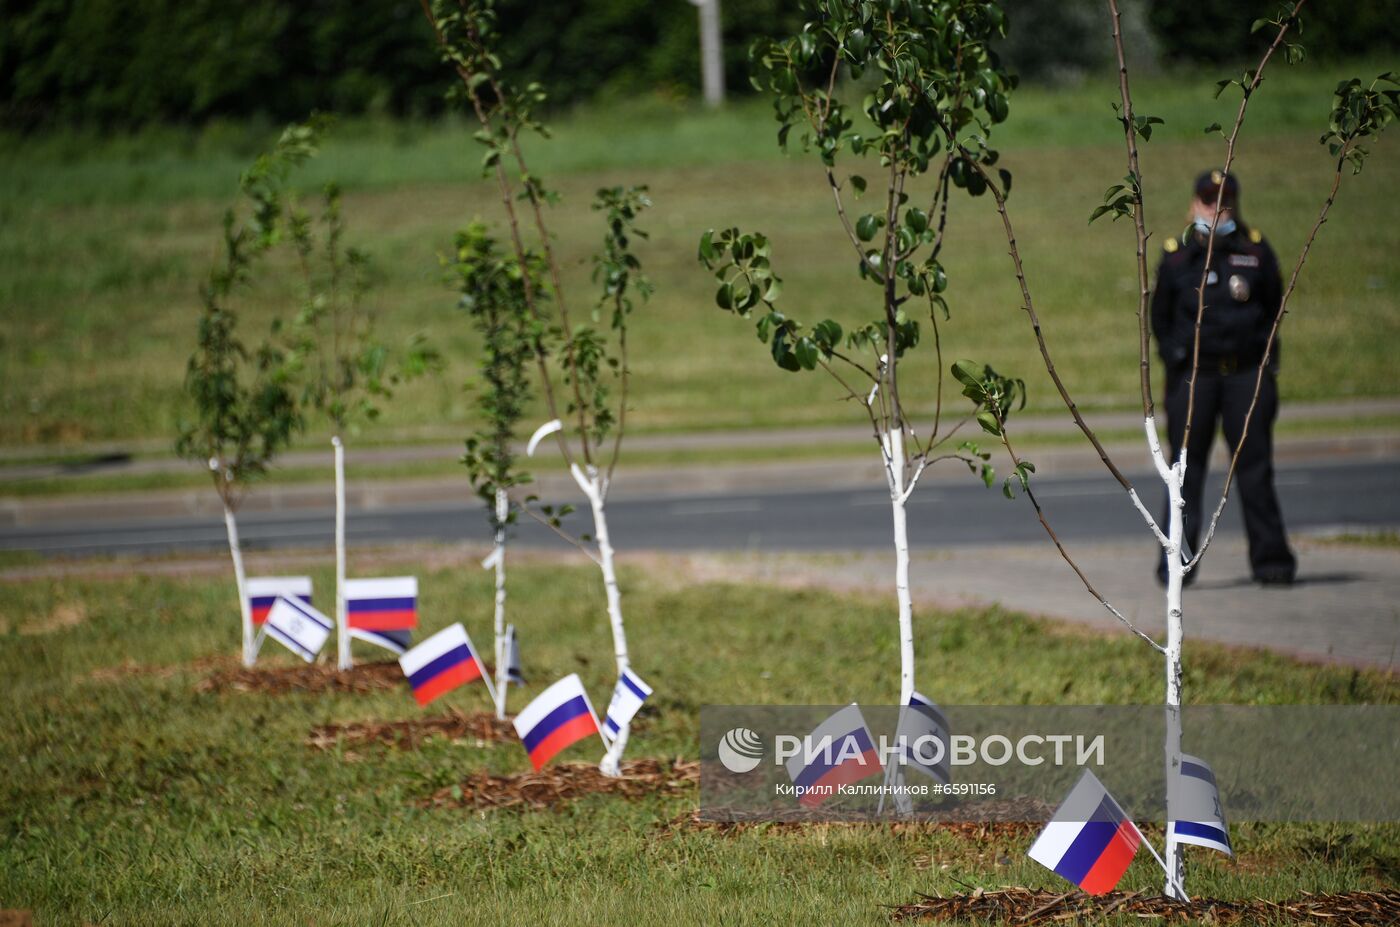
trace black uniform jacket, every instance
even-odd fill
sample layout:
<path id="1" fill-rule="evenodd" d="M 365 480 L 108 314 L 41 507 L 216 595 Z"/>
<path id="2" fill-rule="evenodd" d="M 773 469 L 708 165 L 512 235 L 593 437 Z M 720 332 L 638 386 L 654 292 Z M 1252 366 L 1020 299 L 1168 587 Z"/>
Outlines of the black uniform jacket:
<path id="1" fill-rule="evenodd" d="M 1217 235 L 1205 292 L 1205 306 L 1201 327 L 1201 369 L 1232 368 L 1259 364 L 1282 296 L 1282 282 L 1276 256 L 1261 234 L 1240 224 L 1230 235 Z M 1178 238 L 1166 240 L 1151 304 L 1151 323 L 1160 354 L 1169 372 L 1179 372 L 1190 367 L 1198 305 L 1198 295 L 1206 254 L 1206 238 L 1190 227 Z M 1280 351 L 1277 338 L 1271 352 L 1273 367 Z"/>

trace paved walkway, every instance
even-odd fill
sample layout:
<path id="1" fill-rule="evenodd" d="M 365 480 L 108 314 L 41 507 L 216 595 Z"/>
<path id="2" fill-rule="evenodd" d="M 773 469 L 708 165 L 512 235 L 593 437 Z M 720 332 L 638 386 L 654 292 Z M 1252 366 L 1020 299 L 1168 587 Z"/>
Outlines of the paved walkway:
<path id="1" fill-rule="evenodd" d="M 1202 563 L 1200 578 L 1184 595 L 1186 640 L 1204 640 L 1269 649 L 1307 659 L 1394 670 L 1400 663 L 1400 551 L 1304 540 L 1299 546 L 1299 582 L 1289 589 L 1263 588 L 1250 582 L 1243 539 L 1223 538 L 1214 543 Z M 996 603 L 1012 610 L 1078 623 L 1116 633 L 1129 634 L 1086 590 L 1049 543 L 999 546 L 992 557 L 984 547 L 913 555 L 910 582 L 916 605 L 952 607 Z M 892 554 L 871 552 L 845 555 L 712 555 L 689 558 L 690 568 L 701 576 L 892 594 Z M 1163 593 L 1150 574 L 1151 544 L 1118 544 L 1070 550 L 1093 583 L 1126 617 L 1160 641 L 1164 635 Z"/>

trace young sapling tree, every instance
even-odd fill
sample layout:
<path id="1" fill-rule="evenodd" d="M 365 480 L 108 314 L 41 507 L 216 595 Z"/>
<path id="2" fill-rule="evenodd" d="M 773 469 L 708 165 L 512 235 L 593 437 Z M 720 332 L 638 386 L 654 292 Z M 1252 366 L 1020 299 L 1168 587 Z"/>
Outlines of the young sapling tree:
<path id="1" fill-rule="evenodd" d="M 303 405 L 320 413 L 330 427 L 335 479 L 335 523 L 337 667 L 347 671 L 353 664 L 345 598 L 346 560 L 345 440 L 366 423 L 379 419 L 378 402 L 391 396 L 393 387 L 401 378 L 419 375 L 437 367 L 437 356 L 419 335 L 413 338 L 405 358 L 396 361 L 375 333 L 375 311 L 366 299 L 370 282 L 368 253 L 344 242 L 346 230 L 340 185 L 329 181 L 321 190 L 319 215 L 303 209 L 294 196 L 284 197 L 284 220 L 300 280 L 300 309 L 288 331 L 288 360 L 300 381 Z"/>
<path id="2" fill-rule="evenodd" d="M 573 479 L 588 501 L 593 520 L 593 534 L 575 537 L 563 531 L 561 520 L 572 508 L 535 507 L 533 497 L 522 500 L 522 510 L 570 541 L 598 565 L 603 577 L 616 666 L 619 679 L 630 665 L 614 551 L 606 515 L 606 501 L 624 438 L 629 386 L 627 327 L 637 300 L 645 300 L 652 291 L 632 250 L 633 240 L 646 237 L 635 225 L 636 216 L 651 203 L 644 187 L 615 187 L 599 190 L 594 207 L 606 214 L 605 250 L 594 260 L 594 279 L 601 289 L 589 321 L 574 318 L 546 216 L 547 207 L 559 199 L 529 167 L 520 141 L 523 134 L 549 135 L 534 113 L 546 96 L 538 83 L 519 88 L 507 79 L 495 50 L 500 46 L 494 0 L 420 0 L 444 58 L 460 80 L 454 95 L 467 106 L 480 127 L 475 137 L 486 148 L 482 170 L 495 179 L 509 231 L 510 251 L 518 268 L 540 267 L 540 274 L 521 273 L 521 287 L 532 324 L 533 351 L 541 393 L 552 421 L 543 433 L 552 434 Z M 599 768 L 606 775 L 618 775 L 630 730 L 626 723 L 611 740 Z M 526 223 L 533 229 L 533 243 L 526 244 Z"/>
<path id="3" fill-rule="evenodd" d="M 200 287 L 201 304 L 196 347 L 187 364 L 185 388 L 194 405 L 194 419 L 181 424 L 175 448 L 180 455 L 207 466 L 222 507 L 238 593 L 242 630 L 242 662 L 246 667 L 255 664 L 257 647 L 236 520 L 237 509 L 251 483 L 265 474 L 274 456 L 288 445 L 301 423 L 301 415 L 274 331 L 257 347 L 250 350 L 238 335 L 238 294 L 249 285 L 259 260 L 283 237 L 282 187 L 290 170 L 313 155 L 320 137 L 317 125 L 300 124 L 287 127 L 272 150 L 262 155 L 240 177 L 240 192 L 248 204 L 248 215 L 241 217 L 233 206 L 224 214 L 220 258 Z"/>
<path id="4" fill-rule="evenodd" d="M 533 357 L 536 334 L 525 298 L 525 274 L 538 274 L 539 267 L 522 266 L 502 252 L 483 224 L 477 221 L 458 233 L 452 258 L 445 261 L 451 281 L 459 292 L 458 306 L 468 314 L 482 341 L 480 384 L 476 390 L 477 405 L 485 423 L 466 440 L 463 461 L 477 495 L 485 502 L 493 533 L 493 551 L 482 565 L 495 570 L 495 585 L 493 627 L 498 718 L 505 718 L 509 683 L 505 612 L 507 529 L 518 517 L 509 495 L 510 489 L 530 482 L 530 476 L 516 469 L 515 446 L 517 428 L 529 399 L 528 370 Z"/>
<path id="5" fill-rule="evenodd" d="M 807 328 L 776 307 L 783 287 L 771 264 L 771 245 L 766 235 L 731 229 L 705 232 L 699 242 L 699 259 L 720 280 L 715 302 L 722 309 L 756 321 L 757 333 L 779 368 L 791 372 L 823 370 L 869 421 L 885 474 L 892 516 L 900 653 L 899 704 L 908 706 L 916 687 L 913 617 L 909 579 L 908 502 L 928 466 L 943 460 L 961 460 L 990 487 L 996 477 L 985 453 L 974 440 L 955 441 L 964 425 L 975 420 L 987 432 L 997 434 L 997 421 L 1024 402 L 1024 384 L 978 364 L 960 362 L 951 370 L 975 405 L 955 423 L 944 420 L 942 325 L 949 320 L 948 274 L 940 261 L 954 189 L 979 197 L 987 188 L 980 169 L 997 164 L 997 152 L 986 145 L 993 126 L 1005 119 L 1014 82 L 989 45 L 1004 34 L 1005 18 L 996 3 L 917 1 L 878 5 L 850 0 L 817 0 L 807 5 L 813 16 L 798 35 L 781 41 L 759 43 L 752 51 L 760 87 L 774 94 L 779 144 L 786 148 L 794 128 L 821 160 L 836 214 L 853 250 L 852 271 L 871 286 L 876 318 L 847 333 L 830 318 Z M 936 399 L 928 422 L 918 429 L 900 391 L 914 351 L 923 339 L 922 312 L 932 337 Z M 838 159 L 874 159 L 880 182 L 838 169 Z M 848 201 L 866 194 L 875 200 L 872 211 L 852 217 Z M 856 107 L 842 100 L 858 86 L 869 89 Z M 838 88 L 838 72 L 844 65 L 853 82 Z"/>
<path id="6" fill-rule="evenodd" d="M 1123 487 L 1162 550 L 1167 567 L 1165 594 L 1166 639 L 1162 644 L 1131 623 L 1096 590 L 1057 537 L 1028 480 L 1021 482 L 1046 532 L 1089 592 L 1125 625 L 1165 657 L 1165 728 L 1164 763 L 1168 791 L 1180 772 L 1182 752 L 1182 648 L 1184 641 L 1183 585 L 1186 574 L 1196 568 L 1210 542 L 1229 493 L 1270 362 L 1279 329 L 1313 243 L 1334 202 L 1347 166 L 1359 174 L 1367 153 L 1364 143 L 1400 115 L 1400 79 L 1390 72 L 1367 84 L 1355 79 L 1338 85 L 1327 132 L 1322 138 L 1335 162 L 1332 185 L 1301 249 L 1273 317 L 1241 433 L 1232 453 L 1225 484 L 1208 528 L 1196 551 L 1186 549 L 1183 493 L 1196 378 L 1200 367 L 1200 332 L 1206 306 L 1207 275 L 1215 244 L 1219 214 L 1212 220 L 1205 244 L 1206 257 L 1199 286 L 1184 438 L 1175 461 L 1163 451 L 1155 419 L 1151 380 L 1147 231 L 1137 139 L 1150 140 L 1152 127 L 1163 120 L 1135 113 L 1115 0 L 1109 0 L 1108 7 L 1118 64 L 1120 99 L 1115 105 L 1124 133 L 1129 172 L 1123 183 L 1111 187 L 1089 221 L 1105 216 L 1132 218 L 1135 231 L 1138 278 L 1139 362 L 1145 434 L 1149 453 L 1168 496 L 1166 531 L 1145 508 L 1133 487 L 1088 426 L 1056 371 L 1021 262 L 1020 251 L 1002 190 L 984 174 L 1000 214 L 1026 311 L 1035 333 L 1043 361 L 1061 397 L 1108 470 Z M 1226 138 L 1221 184 L 1231 171 L 1249 102 L 1262 83 L 1266 66 L 1281 48 L 1290 63 L 1302 58 L 1302 47 L 1290 41 L 1304 0 L 1284 5 L 1276 17 L 1255 22 L 1255 30 L 1274 26 L 1275 36 L 1258 65 L 1235 80 L 1220 81 L 1219 88 L 1240 87 L 1241 99 L 1233 126 L 1227 135 L 1217 123 L 1205 129 Z M 1165 856 L 1166 872 L 1165 895 L 1185 899 L 1184 850 L 1169 827 Z M 1020 460 L 1003 427 L 1003 444 L 1014 464 Z M 1213 420 L 1197 427 L 1214 427 Z"/>

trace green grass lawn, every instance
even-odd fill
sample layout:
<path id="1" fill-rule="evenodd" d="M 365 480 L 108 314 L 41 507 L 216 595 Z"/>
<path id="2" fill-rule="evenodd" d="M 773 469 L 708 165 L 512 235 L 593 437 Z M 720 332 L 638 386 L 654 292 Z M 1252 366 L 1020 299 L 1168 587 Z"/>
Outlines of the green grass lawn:
<path id="1" fill-rule="evenodd" d="M 183 363 L 193 342 L 198 280 L 212 259 L 219 217 L 233 193 L 237 171 L 269 137 L 267 127 L 217 125 L 201 133 L 161 129 L 119 139 L 69 135 L 0 139 L 0 445 L 169 437 L 180 412 Z M 768 232 L 775 240 L 775 266 L 786 279 L 785 311 L 801 319 L 865 320 L 875 312 L 875 291 L 859 281 L 813 158 L 778 154 L 769 109 L 756 100 L 713 113 L 652 103 L 581 111 L 560 120 L 556 141 L 536 144 L 539 170 L 566 195 L 553 214 L 576 308 L 587 306 L 589 256 L 602 236 L 590 194 L 604 183 L 648 182 L 656 202 L 641 255 L 658 285 L 657 297 L 637 318 L 634 337 L 635 411 L 629 418 L 642 431 L 774 426 L 849 421 L 836 389 L 817 375 L 789 375 L 774 368 L 748 325 L 713 308 L 711 278 L 694 263 L 695 241 L 706 227 L 736 224 Z M 1016 175 L 1011 204 L 1038 307 L 1067 380 L 1084 407 L 1131 407 L 1136 388 L 1135 270 L 1131 230 L 1125 223 L 1087 225 L 1087 215 L 1125 170 L 1109 81 L 1095 78 L 1072 90 L 1020 90 L 1001 135 L 1005 163 Z M 470 424 L 473 337 L 440 279 L 436 255 L 469 219 L 500 214 L 490 187 L 477 179 L 478 152 L 465 125 L 347 124 L 306 177 L 343 179 L 352 240 L 373 252 L 382 332 L 393 344 L 426 331 L 450 361 L 443 377 L 405 387 L 375 430 L 456 437 Z M 1284 332 L 1284 398 L 1392 395 L 1397 390 L 1392 358 L 1400 337 L 1400 272 L 1392 258 L 1400 242 L 1392 205 L 1400 198 L 1400 164 L 1393 139 L 1382 139 L 1363 175 L 1348 179 L 1303 278 Z M 1237 164 L 1245 213 L 1290 264 L 1325 194 L 1330 164 L 1318 141 L 1338 77 L 1380 72 L 1385 61 L 1278 68 L 1254 100 Z M 946 358 L 973 357 L 1028 379 L 1035 408 L 1056 404 L 1029 334 L 990 200 L 956 200 L 946 259 L 953 316 L 943 329 Z M 1210 99 L 1215 75 L 1166 74 L 1139 81 L 1138 108 L 1167 118 L 1143 152 L 1149 226 L 1158 241 L 1180 230 L 1194 173 L 1222 158 L 1222 143 L 1200 127 L 1227 118 L 1235 103 Z M 902 393 L 922 415 L 932 406 L 933 354 L 928 350 L 902 378 Z M 247 324 L 256 332 L 292 304 L 289 287 L 268 286 L 251 294 Z"/>
<path id="2" fill-rule="evenodd" d="M 653 924 L 888 923 L 883 905 L 911 901 L 916 893 L 1016 884 L 1057 888 L 1057 880 L 1024 857 L 1030 836 L 973 841 L 950 834 L 816 826 L 792 832 L 667 831 L 662 824 L 694 808 L 694 795 L 632 801 L 594 797 L 556 811 L 480 813 L 417 807 L 414 801 L 475 771 L 520 772 L 529 768 L 519 744 L 429 741 L 415 751 L 357 747 L 353 756 L 307 748 L 308 729 L 323 722 L 419 717 L 407 693 L 292 695 L 198 692 L 207 657 L 235 654 L 237 629 L 230 584 L 224 577 L 152 578 L 129 572 L 118 579 L 35 580 L 0 585 L 0 758 L 0 908 L 33 909 L 43 923 L 164 924 Z M 630 748 L 631 757 L 697 757 L 698 707 L 708 703 L 885 702 L 895 694 L 897 653 L 892 603 L 770 588 L 688 584 L 673 570 L 624 572 L 634 665 L 657 689 Z M 917 615 L 920 672 L 944 704 L 1151 703 L 1159 699 L 1161 660 L 1127 636 L 1095 637 L 993 609 Z M 1279 898 L 1306 891 L 1393 888 L 1400 882 L 1400 832 L 1393 826 L 1237 825 L 1237 860 L 1193 851 L 1190 888 L 1203 896 Z M 511 609 L 522 631 L 530 685 L 515 706 L 560 675 L 578 671 L 596 698 L 611 686 L 610 645 L 595 571 L 534 565 L 513 570 Z M 1400 694 L 1394 677 L 1191 643 L 1186 654 L 1188 699 L 1199 702 L 1276 703 L 1393 702 Z M 481 641 L 487 635 L 489 576 L 465 563 L 422 574 L 422 614 L 429 630 L 461 618 Z M 1157 890 L 1160 875 L 1141 853 L 1124 886 Z M 485 710 L 486 692 L 479 686 L 448 696 L 446 708 Z M 168 673 L 100 672 L 127 664 L 172 668 Z M 598 750 L 574 747 L 563 759 L 596 762 Z M 313 571 L 319 589 L 331 588 L 330 570 Z"/>

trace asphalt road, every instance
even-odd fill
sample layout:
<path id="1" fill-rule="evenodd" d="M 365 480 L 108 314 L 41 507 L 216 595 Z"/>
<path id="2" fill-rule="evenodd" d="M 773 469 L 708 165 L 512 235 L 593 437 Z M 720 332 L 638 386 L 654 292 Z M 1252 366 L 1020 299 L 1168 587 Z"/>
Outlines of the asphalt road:
<path id="1" fill-rule="evenodd" d="M 621 550 L 761 550 L 877 549 L 890 544 L 889 498 L 880 486 L 860 490 L 830 489 L 649 499 L 615 499 L 608 508 L 614 545 Z M 1278 470 L 1277 483 L 1288 527 L 1295 531 L 1343 526 L 1400 526 L 1400 462 L 1374 460 L 1284 465 Z M 1013 543 L 1043 540 L 1043 533 L 1024 497 L 1011 501 L 970 478 L 966 481 L 922 484 L 911 500 L 911 545 L 924 549 L 975 544 Z M 223 548 L 226 543 L 222 520 L 201 518 L 117 519 L 98 523 L 0 528 L 0 550 L 29 550 L 47 555 L 146 554 Z M 1117 484 L 1105 475 L 1036 478 L 1037 493 L 1057 533 L 1066 541 L 1146 540 L 1145 527 Z M 379 545 L 401 541 L 488 541 L 489 534 L 483 509 L 475 502 L 453 502 L 433 506 L 391 507 L 349 513 L 348 540 L 355 545 Z M 304 548 L 331 544 L 332 512 L 301 510 L 271 513 L 245 513 L 239 520 L 244 549 Z M 562 546 L 547 529 L 528 522 L 517 529 L 519 543 Z M 1227 535 L 1243 531 L 1234 498 L 1220 528 Z M 1157 497 L 1155 474 L 1142 473 L 1131 476 L 1149 500 Z M 567 523 L 575 532 L 591 530 L 586 510 L 571 515 Z M 1220 474 L 1214 475 L 1206 499 L 1217 498 Z"/>

